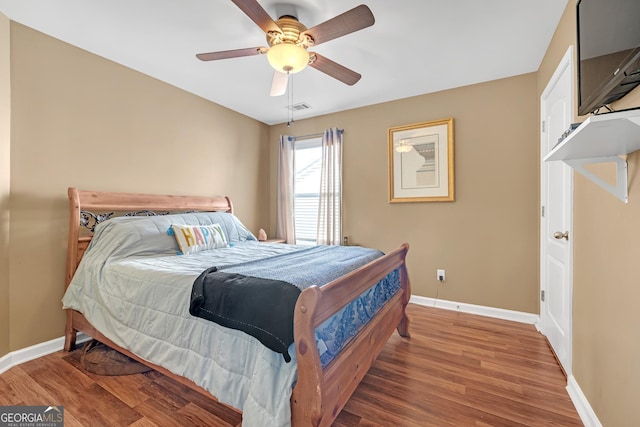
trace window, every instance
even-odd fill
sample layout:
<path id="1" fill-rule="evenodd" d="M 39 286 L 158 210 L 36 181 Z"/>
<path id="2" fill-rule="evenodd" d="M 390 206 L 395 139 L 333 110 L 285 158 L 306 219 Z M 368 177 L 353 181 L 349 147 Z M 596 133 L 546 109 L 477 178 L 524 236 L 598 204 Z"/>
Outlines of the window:
<path id="1" fill-rule="evenodd" d="M 294 152 L 295 177 L 294 192 L 294 218 L 296 234 L 296 244 L 313 245 L 317 243 L 318 214 L 322 156 L 322 138 L 313 138 L 304 140 L 296 141 Z"/>
<path id="2" fill-rule="evenodd" d="M 288 243 L 334 245 L 341 245 L 342 203 L 341 183 L 342 177 L 342 159 L 343 131 L 336 128 L 330 128 L 320 135 L 297 138 L 292 136 L 281 135 L 279 143 L 279 160 L 276 229 L 277 235 L 285 239 Z"/>

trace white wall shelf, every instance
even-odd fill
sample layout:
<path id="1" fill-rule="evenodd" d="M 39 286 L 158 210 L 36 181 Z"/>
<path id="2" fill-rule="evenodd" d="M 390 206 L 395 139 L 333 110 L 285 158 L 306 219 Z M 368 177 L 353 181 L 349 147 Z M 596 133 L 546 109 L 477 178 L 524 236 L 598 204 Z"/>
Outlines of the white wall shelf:
<path id="1" fill-rule="evenodd" d="M 590 116 L 545 156 L 544 161 L 554 161 L 561 160 L 626 203 L 628 199 L 627 176 L 627 162 L 621 156 L 640 150 L 640 109 L 630 110 Z M 584 165 L 593 163 L 616 163 L 616 185 L 611 185 L 586 169 Z"/>

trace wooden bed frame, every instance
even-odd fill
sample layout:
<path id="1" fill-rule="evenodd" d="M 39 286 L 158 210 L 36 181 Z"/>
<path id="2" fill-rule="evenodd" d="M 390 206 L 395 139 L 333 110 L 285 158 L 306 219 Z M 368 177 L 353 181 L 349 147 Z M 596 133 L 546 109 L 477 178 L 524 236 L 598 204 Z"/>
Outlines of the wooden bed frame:
<path id="1" fill-rule="evenodd" d="M 409 320 L 404 312 L 410 296 L 410 285 L 405 262 L 408 246 L 404 243 L 400 248 L 360 268 L 321 287 L 310 287 L 302 292 L 296 304 L 294 318 L 294 337 L 298 367 L 298 378 L 291 397 L 292 426 L 329 426 L 333 422 L 373 363 L 395 328 L 402 337 L 408 337 Z M 91 234 L 81 235 L 81 221 L 84 228 L 108 218 L 109 214 L 101 218 L 96 217 L 96 212 L 124 212 L 128 213 L 154 211 L 222 211 L 233 212 L 232 202 L 226 197 L 198 197 L 86 191 L 69 188 L 70 218 L 65 287 L 66 290 L 91 239 Z M 401 288 L 326 368 L 322 369 L 314 334 L 315 328 L 363 292 L 397 268 L 400 268 Z M 94 328 L 79 311 L 67 309 L 67 316 L 64 347 L 68 352 L 74 348 L 77 332 L 82 332 L 199 392 L 211 398 L 210 393 L 188 379 L 177 375 L 160 366 L 148 362 L 114 343 Z"/>

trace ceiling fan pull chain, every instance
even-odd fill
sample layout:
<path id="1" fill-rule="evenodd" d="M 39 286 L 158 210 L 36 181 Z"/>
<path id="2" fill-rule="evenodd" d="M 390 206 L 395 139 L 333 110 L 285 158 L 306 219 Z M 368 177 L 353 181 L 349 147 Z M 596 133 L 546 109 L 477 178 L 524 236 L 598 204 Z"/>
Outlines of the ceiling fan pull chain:
<path id="1" fill-rule="evenodd" d="M 293 74 L 288 71 L 287 70 L 288 82 L 288 106 L 287 108 L 289 111 L 288 115 L 289 117 L 287 124 L 287 127 L 289 127 L 293 124 L 294 120 L 293 115 Z"/>

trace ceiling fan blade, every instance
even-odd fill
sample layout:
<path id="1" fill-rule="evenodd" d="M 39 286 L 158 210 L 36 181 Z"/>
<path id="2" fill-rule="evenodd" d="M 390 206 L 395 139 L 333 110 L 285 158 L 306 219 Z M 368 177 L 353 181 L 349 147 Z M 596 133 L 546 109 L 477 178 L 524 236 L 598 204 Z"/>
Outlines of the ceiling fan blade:
<path id="1" fill-rule="evenodd" d="M 315 61 L 310 62 L 308 65 L 342 82 L 350 86 L 351 86 L 360 81 L 361 75 L 331 60 L 316 53 L 309 53 L 315 56 Z"/>
<path id="2" fill-rule="evenodd" d="M 278 71 L 274 71 L 274 74 L 271 87 L 270 96 L 280 96 L 285 94 L 287 89 L 289 75 L 285 73 L 282 73 Z"/>
<path id="3" fill-rule="evenodd" d="M 273 31 L 282 33 L 281 29 L 269 15 L 260 5 L 256 0 L 231 0 L 239 8 L 253 21 L 266 33 Z"/>
<path id="4" fill-rule="evenodd" d="M 203 61 L 219 60 L 224 59 L 257 55 L 264 52 L 262 51 L 266 48 L 257 47 L 253 48 L 238 49 L 224 51 L 204 53 L 195 54 L 197 58 Z"/>
<path id="5" fill-rule="evenodd" d="M 365 5 L 360 5 L 344 13 L 315 26 L 303 33 L 310 35 L 314 41 L 314 46 L 353 32 L 355 32 L 375 24 L 375 19 L 370 9 Z"/>

